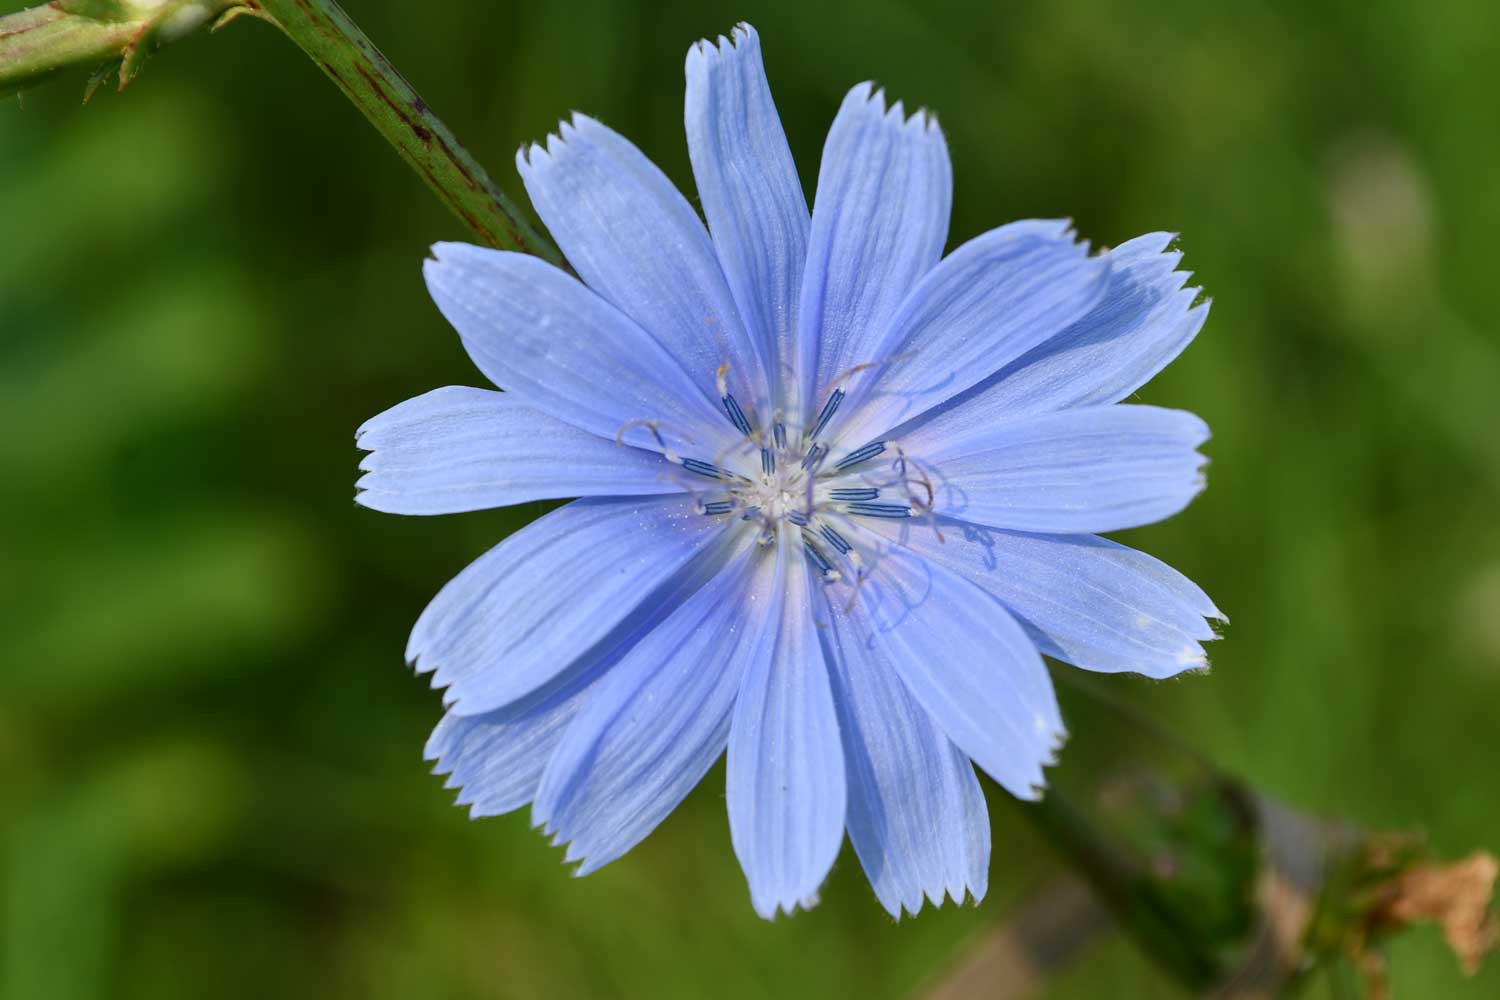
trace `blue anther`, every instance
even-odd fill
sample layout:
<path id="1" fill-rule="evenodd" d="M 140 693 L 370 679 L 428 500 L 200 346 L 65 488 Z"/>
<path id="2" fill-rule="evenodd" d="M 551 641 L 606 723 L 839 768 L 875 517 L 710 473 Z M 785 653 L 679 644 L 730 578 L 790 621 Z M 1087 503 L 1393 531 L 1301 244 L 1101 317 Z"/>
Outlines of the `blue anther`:
<path id="1" fill-rule="evenodd" d="M 847 540 L 829 525 L 824 524 L 820 526 L 820 532 L 825 539 L 841 554 L 846 554 L 851 550 L 852 546 Z"/>
<path id="2" fill-rule="evenodd" d="M 823 444 L 815 444 L 808 452 L 802 461 L 801 467 L 806 470 L 815 471 L 827 454 L 829 450 L 828 446 Z"/>
<path id="3" fill-rule="evenodd" d="M 786 432 L 784 424 L 776 422 L 773 429 L 773 434 L 776 448 L 784 450 L 786 447 Z"/>
<path id="4" fill-rule="evenodd" d="M 722 500 L 703 504 L 703 513 L 707 515 L 720 515 L 728 513 L 732 511 L 735 505 L 734 500 Z"/>
<path id="5" fill-rule="evenodd" d="M 764 474 L 769 475 L 774 474 L 776 467 L 775 453 L 769 449 L 762 449 L 761 453 L 762 469 Z"/>
<path id="6" fill-rule="evenodd" d="M 843 389 L 835 389 L 825 404 L 813 429 L 808 436 L 809 441 L 815 439 L 824 428 L 837 410 L 845 395 Z"/>
<path id="7" fill-rule="evenodd" d="M 732 423 L 742 434 L 749 435 L 751 431 L 749 422 L 741 407 L 731 394 L 725 394 L 722 398 L 722 403 Z"/>
<path id="8" fill-rule="evenodd" d="M 805 527 L 809 521 L 806 513 L 801 511 L 791 511 L 786 514 L 787 520 L 800 527 Z"/>
<path id="9" fill-rule="evenodd" d="M 886 444 L 883 440 L 868 444 L 850 453 L 836 463 L 835 469 L 842 470 L 880 455 L 886 450 Z"/>
<path id="10" fill-rule="evenodd" d="M 713 464 L 696 459 L 689 458 L 682 461 L 682 465 L 686 470 L 708 478 L 723 480 L 729 480 L 732 476 L 724 470 Z"/>
<path id="11" fill-rule="evenodd" d="M 813 536 L 805 530 L 802 534 L 805 550 L 820 570 L 825 576 L 834 570 L 833 565 L 819 549 Z"/>
<path id="12" fill-rule="evenodd" d="M 847 512 L 851 514 L 894 519 L 911 517 L 911 507 L 904 505 L 877 503 L 851 503 L 846 508 Z"/>
<path id="13" fill-rule="evenodd" d="M 879 495 L 879 489 L 871 487 L 863 488 L 839 488 L 831 490 L 830 497 L 835 500 L 846 501 L 866 501 L 876 499 Z"/>

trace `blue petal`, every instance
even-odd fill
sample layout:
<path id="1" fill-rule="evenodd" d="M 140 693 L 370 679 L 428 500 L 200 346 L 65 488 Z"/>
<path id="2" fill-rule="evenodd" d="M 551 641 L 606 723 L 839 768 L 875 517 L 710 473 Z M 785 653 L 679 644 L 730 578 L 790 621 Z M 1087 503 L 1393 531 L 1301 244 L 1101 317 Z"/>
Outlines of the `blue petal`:
<path id="1" fill-rule="evenodd" d="M 954 397 L 1081 319 L 1098 303 L 1108 283 L 1109 269 L 1105 258 L 1089 256 L 1087 244 L 1078 243 L 1067 221 L 1045 220 L 1013 223 L 985 233 L 958 248 L 928 273 L 906 297 L 875 353 L 886 362 L 851 378 L 853 400 L 845 400 L 844 412 L 856 414 L 848 422 L 849 445 L 860 446 L 905 420 Z"/>
<path id="2" fill-rule="evenodd" d="M 1073 407 L 1115 403 L 1131 395 L 1176 357 L 1197 334 L 1208 314 L 1208 303 L 1193 306 L 1199 289 L 1183 287 L 1189 273 L 1174 270 L 1182 254 L 1166 251 L 1171 234 L 1154 233 L 1131 240 L 1104 255 L 1111 269 L 1107 291 L 1087 315 L 953 400 L 922 417 L 917 422 L 962 408 L 962 422 L 977 424 Z"/>
<path id="3" fill-rule="evenodd" d="M 434 258 L 424 264 L 424 275 L 435 303 L 459 334 L 471 357 L 487 377 L 535 409 L 603 437 L 658 450 L 658 433 L 680 454 L 712 456 L 741 440 L 717 403 L 650 331 L 646 330 L 564 272 L 531 256 L 454 243 L 435 244 Z"/>
<path id="4" fill-rule="evenodd" d="M 436 761 L 434 772 L 450 775 L 446 787 L 462 789 L 456 804 L 469 806 L 471 818 L 501 815 L 519 808 L 533 800 L 545 768 L 567 728 L 590 696 L 601 671 L 593 670 L 538 698 L 481 715 L 465 716 L 449 711 L 435 728 L 425 748 L 425 758 Z"/>
<path id="5" fill-rule="evenodd" d="M 592 288 L 661 340 L 704 389 L 712 391 L 719 366 L 727 364 L 729 385 L 744 406 L 765 405 L 767 381 L 756 341 L 747 333 L 704 226 L 692 208 L 661 171 L 626 139 L 586 116 L 575 114 L 543 148 L 536 144 L 518 153 L 517 166 L 536 210 L 578 275 Z"/>
<path id="6" fill-rule="evenodd" d="M 1047 535 L 1010 532 L 939 519 L 940 539 L 933 527 L 911 522 L 866 522 L 867 530 L 897 541 L 931 561 L 951 569 L 984 588 L 1008 606 L 1046 654 L 1087 669 L 1103 672 L 1135 672 L 1159 679 L 1208 666 L 1201 642 L 1217 637 L 1206 619 L 1225 619 L 1199 587 L 1155 557 L 1091 535 Z"/>
<path id="7" fill-rule="evenodd" d="M 1009 792 L 1022 799 L 1038 799 L 1045 784 L 1042 766 L 1051 763 L 1066 734 L 1047 670 L 1033 641 L 999 601 L 961 576 L 900 546 L 882 545 L 863 555 L 871 566 L 850 615 L 854 636 L 899 676 L 911 694 L 952 741 Z"/>
<path id="8" fill-rule="evenodd" d="M 952 181 L 946 144 L 934 119 L 924 111 L 907 119 L 899 102 L 887 111 L 883 95 L 866 82 L 850 90 L 830 130 L 823 152 L 799 310 L 799 378 L 802 418 L 808 421 L 822 404 L 818 391 L 830 391 L 856 366 L 879 361 L 877 350 L 886 326 L 909 291 L 939 260 L 947 237 Z"/>
<path id="9" fill-rule="evenodd" d="M 407 658 L 421 672 L 434 671 L 433 686 L 448 688 L 446 699 L 462 715 L 482 714 L 522 698 L 568 672 L 593 647 L 633 624 L 637 608 L 651 609 L 665 601 L 664 591 L 694 590 L 723 560 L 711 543 L 723 534 L 719 519 L 696 514 L 692 498 L 673 496 L 660 498 L 592 498 L 575 501 L 527 525 L 474 562 L 443 588 L 419 618 L 407 647 Z M 683 583 L 678 571 L 688 571 L 692 581 Z"/>
<path id="10" fill-rule="evenodd" d="M 774 386 L 787 377 L 795 360 L 795 322 L 805 260 L 809 220 L 805 198 L 765 74 L 757 34 L 743 23 L 732 32 L 732 43 L 721 36 L 716 46 L 704 40 L 690 48 L 686 62 L 686 126 L 688 147 L 699 195 L 721 265 L 748 331 L 758 341 Z"/>
<path id="11" fill-rule="evenodd" d="M 945 414 L 900 440 L 902 448 L 929 477 L 935 490 L 935 509 L 941 514 L 992 527 L 1051 533 L 1104 532 L 1129 528 L 1164 519 L 1182 510 L 1204 487 L 1201 469 L 1207 459 L 1194 450 L 1209 437 L 1207 426 L 1190 412 L 1119 404 L 1067 410 L 988 425 L 960 423 L 963 414 Z"/>
<path id="12" fill-rule="evenodd" d="M 843 834 L 846 802 L 845 772 L 836 711 L 812 613 L 810 568 L 787 531 L 778 534 L 773 614 L 779 619 L 761 640 L 761 648 L 745 671 L 733 716 L 728 750 L 727 791 L 729 820 L 734 849 L 747 876 L 754 908 L 765 919 L 815 905 L 818 889 L 838 853 Z"/>
<path id="13" fill-rule="evenodd" d="M 590 495 L 634 495 L 679 492 L 683 488 L 668 476 L 676 469 L 655 453 L 616 444 L 530 408 L 503 392 L 450 385 L 408 400 L 368 420 L 356 433 L 357 447 L 371 452 L 359 465 L 367 473 L 358 480 L 356 502 L 373 509 L 399 514 L 438 514 L 498 507 L 535 500 Z"/>
<path id="14" fill-rule="evenodd" d="M 948 740 L 908 692 L 887 661 L 859 641 L 840 600 L 824 604 L 830 627 L 821 631 L 838 711 L 847 771 L 849 835 L 877 897 L 892 916 L 918 913 L 926 897 L 941 906 L 945 894 L 960 904 L 968 893 L 977 901 L 985 896 L 990 852 L 990 828 L 984 797 L 968 757 Z"/>
<path id="15" fill-rule="evenodd" d="M 543 825 L 561 841 L 569 842 L 568 861 L 584 860 L 577 874 L 587 874 L 628 852 L 670 814 L 719 757 L 727 744 L 732 709 L 747 664 L 755 657 L 778 605 L 774 599 L 775 554 L 750 543 L 754 533 L 744 532 L 744 546 L 734 561 L 635 646 L 611 671 L 567 733 L 547 769 L 533 812 L 533 824 Z"/>

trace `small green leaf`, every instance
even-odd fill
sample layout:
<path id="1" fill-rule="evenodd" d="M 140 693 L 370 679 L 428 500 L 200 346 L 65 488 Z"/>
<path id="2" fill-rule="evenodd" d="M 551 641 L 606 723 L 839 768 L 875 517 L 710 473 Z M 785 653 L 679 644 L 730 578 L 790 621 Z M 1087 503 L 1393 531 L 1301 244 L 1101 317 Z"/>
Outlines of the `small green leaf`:
<path id="1" fill-rule="evenodd" d="M 149 24 L 133 37 L 124 48 L 119 67 L 119 89 L 123 91 L 138 75 L 150 53 L 149 37 L 150 29 Z"/>
<path id="2" fill-rule="evenodd" d="M 209 29 L 211 33 L 216 32 L 239 17 L 245 15 L 249 15 L 268 20 L 264 14 L 257 9 L 247 5 L 237 5 L 226 10 L 215 19 Z"/>
<path id="3" fill-rule="evenodd" d="M 110 75 L 118 71 L 121 65 L 121 60 L 110 60 L 101 64 L 91 75 L 85 87 L 83 99 L 83 104 L 87 105 L 101 85 L 106 82 Z"/>

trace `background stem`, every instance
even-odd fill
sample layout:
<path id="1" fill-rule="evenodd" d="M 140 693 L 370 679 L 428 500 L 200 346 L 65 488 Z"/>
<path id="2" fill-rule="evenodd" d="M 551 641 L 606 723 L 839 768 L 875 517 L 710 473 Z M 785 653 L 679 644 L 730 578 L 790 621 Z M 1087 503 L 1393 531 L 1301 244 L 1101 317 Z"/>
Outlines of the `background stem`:
<path id="1" fill-rule="evenodd" d="M 492 247 L 531 253 L 559 265 L 561 256 L 549 241 L 524 220 L 520 212 L 405 79 L 333 0 L 255 0 L 253 5 L 286 33 L 333 81 L 435 193 L 481 242 Z"/>
<path id="2" fill-rule="evenodd" d="M 1056 788 L 1051 788 L 1039 802 L 1018 804 L 1022 812 L 1047 842 L 1063 856 L 1074 870 L 1083 876 L 1114 915 L 1120 926 L 1140 944 L 1144 953 L 1168 970 L 1181 984 L 1199 992 L 1214 985 L 1224 973 L 1220 959 L 1205 943 L 1199 941 L 1195 928 L 1162 899 L 1153 881 L 1142 871 L 1136 861 Z"/>

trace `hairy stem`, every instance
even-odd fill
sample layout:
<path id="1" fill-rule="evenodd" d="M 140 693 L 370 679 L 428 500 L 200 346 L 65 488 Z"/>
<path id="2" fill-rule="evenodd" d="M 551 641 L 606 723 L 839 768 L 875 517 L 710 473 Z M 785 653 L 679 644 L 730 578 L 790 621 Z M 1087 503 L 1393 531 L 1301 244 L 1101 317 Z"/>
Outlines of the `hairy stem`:
<path id="1" fill-rule="evenodd" d="M 55 0 L 51 3 L 0 17 L 0 95 L 20 91 L 71 67 L 118 68 L 121 89 L 127 85 L 151 51 L 195 30 L 242 4 L 246 0 Z"/>
<path id="2" fill-rule="evenodd" d="M 64 70 L 83 68 L 96 73 L 87 94 L 110 72 L 117 72 L 122 90 L 137 76 L 149 53 L 205 25 L 221 26 L 241 15 L 252 15 L 277 26 L 325 72 L 367 119 L 481 243 L 494 247 L 522 251 L 561 265 L 560 254 L 544 235 L 537 232 L 419 95 L 334 0 L 54 0 L 46 5 L 0 16 L 0 95 L 30 87 Z"/>
<path id="3" fill-rule="evenodd" d="M 246 0 L 281 28 L 331 79 L 437 195 L 485 245 L 530 253 L 559 264 L 561 257 L 549 241 L 526 222 L 518 210 L 405 79 L 333 0 Z"/>

